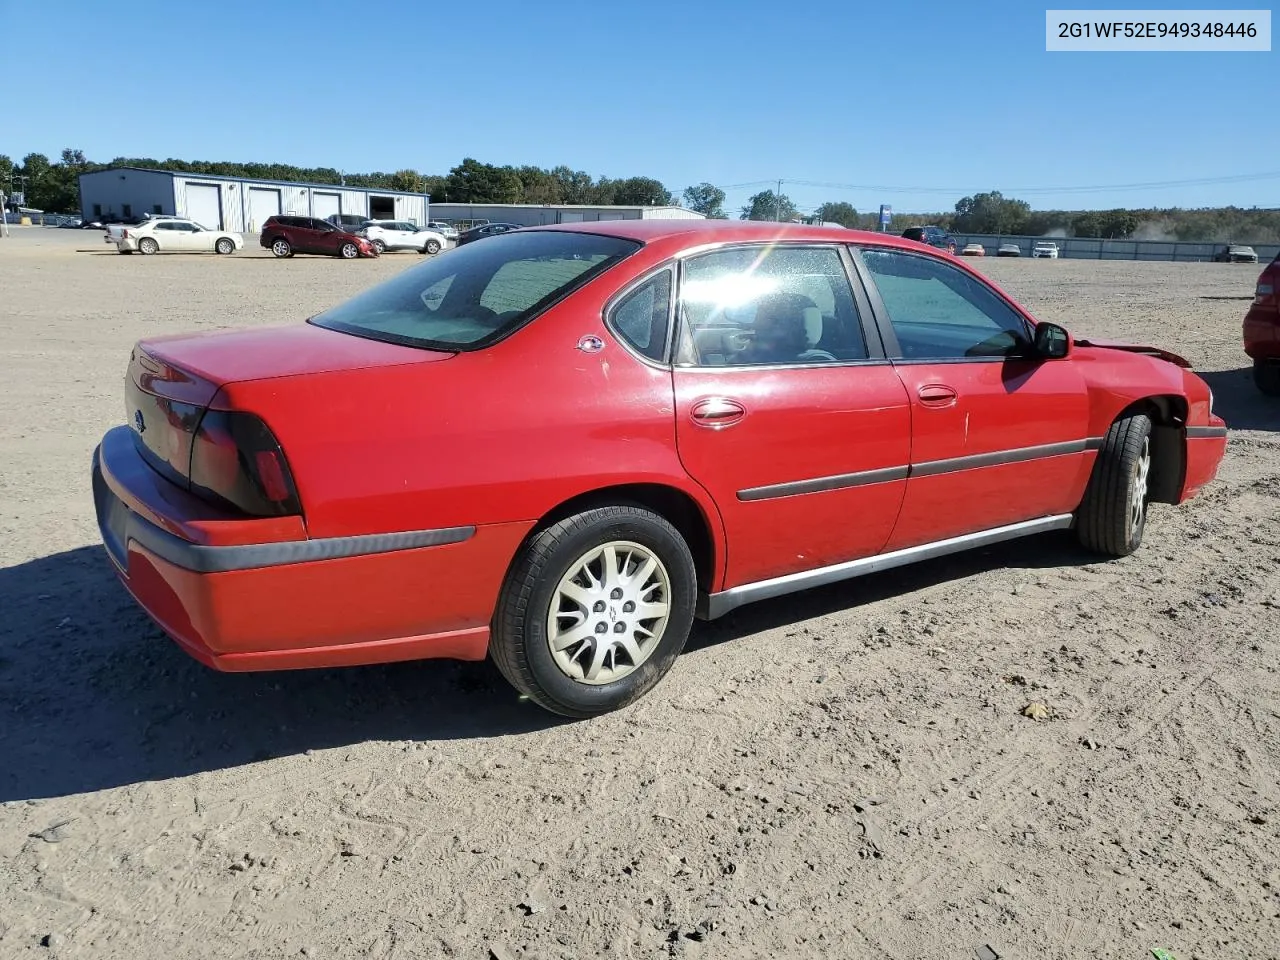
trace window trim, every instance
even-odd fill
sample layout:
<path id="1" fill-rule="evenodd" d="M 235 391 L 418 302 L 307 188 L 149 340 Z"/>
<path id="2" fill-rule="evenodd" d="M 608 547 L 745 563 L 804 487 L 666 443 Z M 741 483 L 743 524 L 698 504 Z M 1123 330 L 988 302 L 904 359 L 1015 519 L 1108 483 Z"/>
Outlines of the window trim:
<path id="1" fill-rule="evenodd" d="M 669 259 L 643 273 L 625 285 L 608 299 L 602 307 L 602 322 L 612 339 L 619 343 L 627 352 L 641 362 L 656 369 L 669 370 L 672 365 L 672 354 L 678 276 L 675 259 Z M 644 354 L 621 333 L 614 320 L 615 311 L 632 293 L 664 272 L 669 274 L 670 283 L 667 310 L 666 336 L 662 359 L 656 360 Z"/>
<path id="2" fill-rule="evenodd" d="M 726 241 L 703 245 L 680 252 L 674 258 L 678 266 L 677 286 L 672 301 L 673 325 L 669 333 L 668 352 L 672 369 L 706 372 L 729 372 L 789 369 L 826 369 L 887 364 L 889 360 L 880 330 L 850 252 L 848 244 L 837 241 L 793 240 L 754 240 L 750 241 Z M 680 295 L 683 289 L 686 265 L 691 260 L 725 251 L 754 247 L 827 250 L 834 252 L 842 267 L 858 317 L 858 323 L 867 354 L 865 358 L 847 360 L 716 366 L 677 362 L 675 350 L 681 334 L 686 327 L 679 314 Z"/>
<path id="3" fill-rule="evenodd" d="M 874 244 L 847 244 L 846 248 L 865 294 L 870 304 L 877 328 L 884 345 L 886 357 L 896 365 L 930 365 L 935 364 L 1002 363 L 1012 360 L 1035 359 L 1032 354 L 1015 354 L 997 356 L 910 358 L 904 356 L 888 312 L 870 271 L 861 255 L 863 251 L 892 253 L 932 261 L 962 272 L 983 285 L 989 294 L 1006 305 L 1022 324 L 1029 345 L 1034 342 L 1035 321 L 1019 306 L 980 275 L 950 262 L 944 257 L 914 250 L 907 250 L 894 246 Z"/>

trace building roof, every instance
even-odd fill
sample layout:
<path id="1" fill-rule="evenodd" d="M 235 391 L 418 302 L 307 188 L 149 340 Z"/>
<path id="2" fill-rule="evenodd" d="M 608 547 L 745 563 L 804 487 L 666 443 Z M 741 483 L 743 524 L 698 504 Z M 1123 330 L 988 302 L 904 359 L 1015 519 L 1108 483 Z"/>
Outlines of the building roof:
<path id="1" fill-rule="evenodd" d="M 441 201 L 433 201 L 432 206 L 515 209 L 519 210 L 534 209 L 557 210 L 684 210 L 690 213 L 698 213 L 681 206 L 672 204 L 657 205 L 635 204 L 554 204 L 520 203 L 497 203 L 462 201 Z"/>
<path id="2" fill-rule="evenodd" d="M 848 229 L 840 226 L 823 226 L 765 221 L 697 219 L 606 220 L 523 227 L 520 231 L 555 230 L 594 233 L 648 242 L 663 239 L 697 235 L 698 243 L 713 243 L 721 241 L 764 240 L 797 240 L 830 241 L 835 239 L 851 243 L 873 243 L 916 250 L 933 249 L 893 234 Z"/>
<path id="3" fill-rule="evenodd" d="M 313 182 L 291 181 L 283 181 L 247 176 L 219 175 L 193 172 L 131 166 L 118 166 L 83 173 L 79 175 L 81 179 L 88 176 L 126 171 L 165 175 L 172 177 L 180 176 L 188 179 L 242 182 L 275 186 L 290 186 L 324 190 L 359 191 L 394 196 L 424 197 L 426 193 L 395 190 L 389 188 Z"/>

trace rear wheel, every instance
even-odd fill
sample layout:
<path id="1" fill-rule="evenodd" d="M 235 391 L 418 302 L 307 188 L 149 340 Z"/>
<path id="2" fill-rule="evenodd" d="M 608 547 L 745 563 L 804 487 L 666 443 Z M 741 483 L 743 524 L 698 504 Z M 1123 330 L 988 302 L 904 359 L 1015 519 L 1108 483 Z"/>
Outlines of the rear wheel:
<path id="1" fill-rule="evenodd" d="M 228 238 L 220 238 L 215 245 L 215 250 L 217 254 L 224 255 L 228 255 L 234 252 L 235 248 L 234 242 Z"/>
<path id="2" fill-rule="evenodd" d="M 381 239 L 377 239 L 373 241 L 373 245 L 377 250 L 379 254 L 385 253 L 386 247 L 385 243 Z"/>
<path id="3" fill-rule="evenodd" d="M 423 249 L 423 253 L 432 255 L 436 254 L 440 251 L 441 247 L 440 243 L 433 239 L 427 241 Z"/>
<path id="4" fill-rule="evenodd" d="M 1092 550 L 1117 557 L 1129 555 L 1140 546 L 1145 527 L 1150 487 L 1152 422 L 1146 415 L 1137 414 L 1115 421 L 1108 431 L 1099 450 L 1085 494 L 1076 514 L 1076 531 L 1082 544 Z"/>
<path id="5" fill-rule="evenodd" d="M 149 237 L 144 237 L 139 241 L 138 246 L 139 251 L 145 255 L 153 255 L 157 253 L 159 249 L 157 241 Z"/>
<path id="6" fill-rule="evenodd" d="M 344 242 L 340 248 L 339 255 L 345 259 L 356 259 L 359 255 L 359 249 L 355 243 L 351 242 Z"/>
<path id="7" fill-rule="evenodd" d="M 1255 359 L 1253 369 L 1254 380 L 1257 387 L 1263 394 L 1270 396 L 1280 396 L 1280 360 L 1271 360 Z"/>
<path id="8" fill-rule="evenodd" d="M 686 543 L 670 522 L 640 507 L 619 505 L 589 510 L 556 523 L 536 535 L 516 561 L 505 584 L 495 616 L 490 652 L 498 668 L 516 689 L 547 710 L 569 717 L 586 718 L 621 708 L 651 690 L 671 668 L 685 644 L 692 624 L 696 583 L 693 560 Z"/>
<path id="9" fill-rule="evenodd" d="M 290 243 L 281 237 L 272 242 L 271 248 L 272 254 L 278 258 L 287 258 L 293 256 L 293 250 Z"/>

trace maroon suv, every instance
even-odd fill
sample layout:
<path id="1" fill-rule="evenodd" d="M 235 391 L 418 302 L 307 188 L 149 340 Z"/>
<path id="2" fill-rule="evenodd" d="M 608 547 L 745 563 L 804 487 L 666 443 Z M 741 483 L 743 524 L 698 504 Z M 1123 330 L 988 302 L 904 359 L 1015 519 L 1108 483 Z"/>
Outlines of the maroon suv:
<path id="1" fill-rule="evenodd" d="M 285 258 L 298 253 L 320 254 L 352 259 L 362 256 L 377 257 L 379 252 L 367 239 L 342 230 L 326 220 L 310 217 L 278 215 L 269 217 L 264 224 L 260 237 L 261 246 L 271 250 L 276 257 Z"/>

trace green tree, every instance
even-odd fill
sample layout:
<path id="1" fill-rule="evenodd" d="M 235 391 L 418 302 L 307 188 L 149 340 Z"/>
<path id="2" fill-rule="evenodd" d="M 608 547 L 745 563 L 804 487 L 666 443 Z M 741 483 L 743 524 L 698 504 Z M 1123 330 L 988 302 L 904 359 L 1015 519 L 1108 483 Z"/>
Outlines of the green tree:
<path id="1" fill-rule="evenodd" d="M 998 190 L 963 198 L 955 204 L 955 214 L 952 220 L 952 230 L 963 233 L 992 234 L 1015 234 L 1023 232 L 1030 210 L 1030 205 L 1023 201 L 1004 197 Z"/>
<path id="2" fill-rule="evenodd" d="M 1074 236 L 1082 238 L 1098 238 L 1102 236 L 1102 216 L 1093 210 L 1073 217 L 1071 224 L 1071 229 Z"/>
<path id="3" fill-rule="evenodd" d="M 473 203 L 515 203 L 520 201 L 521 181 L 512 168 L 501 168 L 493 165 L 481 163 L 473 158 L 465 158 L 462 163 L 450 170 L 446 184 L 450 202 Z"/>
<path id="4" fill-rule="evenodd" d="M 562 202 L 561 183 L 550 171 L 536 166 L 522 166 L 515 171 L 521 183 L 521 198 L 519 202 L 533 204 L 558 204 Z"/>
<path id="5" fill-rule="evenodd" d="M 399 191 L 417 193 L 423 192 L 422 176 L 412 169 L 402 169 L 391 175 L 388 187 Z"/>
<path id="6" fill-rule="evenodd" d="M 788 222 L 798 217 L 798 212 L 791 200 L 785 194 L 776 194 L 771 190 L 764 190 L 750 197 L 747 204 L 741 208 L 740 219 L 745 220 L 779 221 Z"/>
<path id="7" fill-rule="evenodd" d="M 562 165 L 554 168 L 550 171 L 551 175 L 559 184 L 561 203 L 582 205 L 592 203 L 593 179 L 591 175 L 583 171 L 575 171 L 568 167 Z"/>
<path id="8" fill-rule="evenodd" d="M 687 187 L 683 192 L 683 200 L 684 206 L 691 210 L 701 213 L 709 219 L 728 219 L 723 207 L 726 196 L 724 191 L 707 182 L 703 182 L 693 186 Z"/>
<path id="9" fill-rule="evenodd" d="M 664 206 L 673 202 L 673 196 L 659 180 L 645 177 L 633 177 L 615 182 L 613 204 L 636 206 Z"/>
<path id="10" fill-rule="evenodd" d="M 819 206 L 815 212 L 815 217 L 821 221 L 838 223 L 845 227 L 854 228 L 859 227 L 859 214 L 853 206 L 846 202 L 827 202 Z"/>

